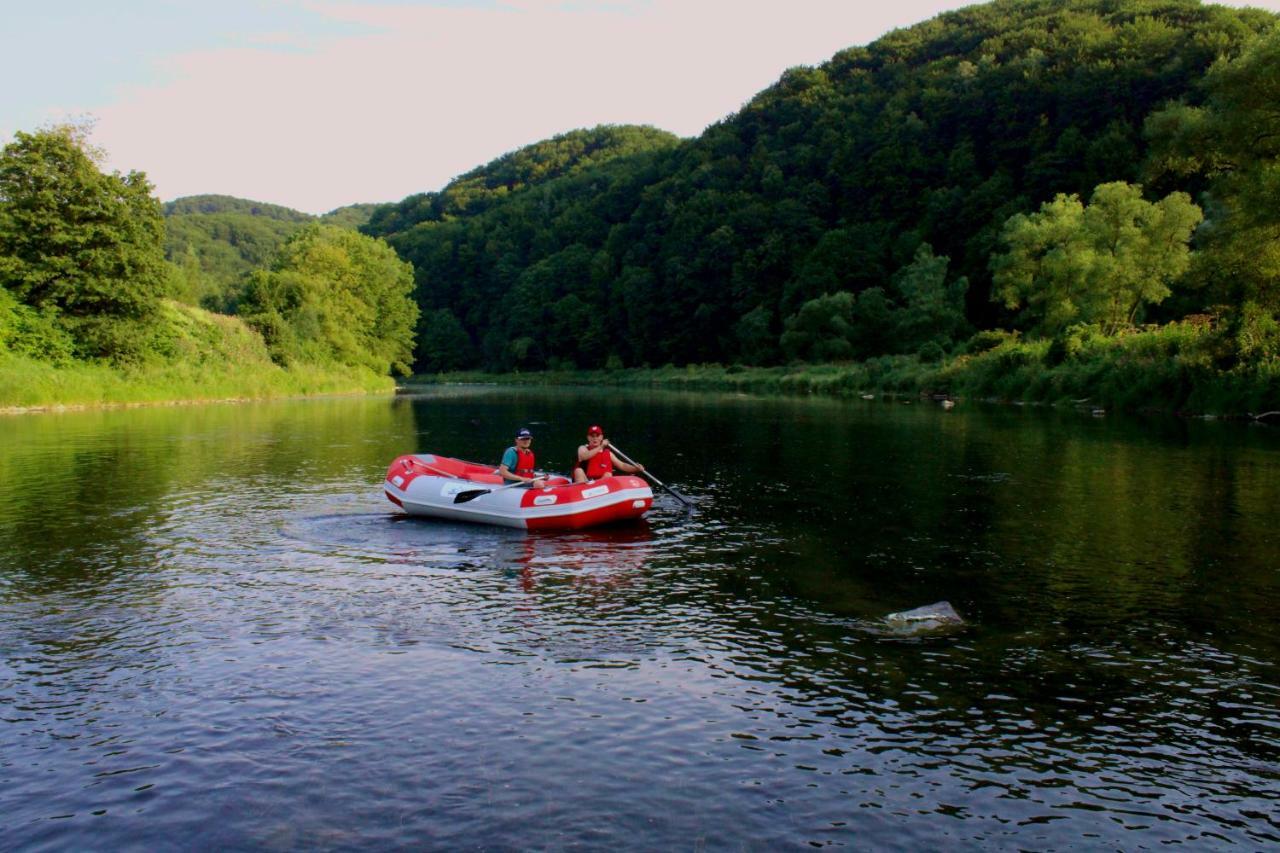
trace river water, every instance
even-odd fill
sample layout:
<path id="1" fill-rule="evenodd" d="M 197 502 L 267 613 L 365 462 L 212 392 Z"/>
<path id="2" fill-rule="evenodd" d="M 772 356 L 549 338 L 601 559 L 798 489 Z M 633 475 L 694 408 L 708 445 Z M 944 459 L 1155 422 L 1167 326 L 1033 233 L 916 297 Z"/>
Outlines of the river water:
<path id="1" fill-rule="evenodd" d="M 442 387 L 412 395 L 0 417 L 0 849 L 792 849 L 813 846 L 1020 849 L 1272 846 L 1280 834 L 1280 430 L 1235 424 L 1122 419 L 1055 410 L 635 392 Z M 543 534 L 407 519 L 380 495 L 388 461 L 406 451 L 495 460 L 517 426 L 530 425 L 541 464 L 564 470 L 588 423 L 599 421 L 621 448 L 697 503 L 692 513 L 661 493 L 646 523 L 582 533 Z M 960 633 L 905 639 L 883 629 L 883 615 L 945 599 L 970 623 Z"/>

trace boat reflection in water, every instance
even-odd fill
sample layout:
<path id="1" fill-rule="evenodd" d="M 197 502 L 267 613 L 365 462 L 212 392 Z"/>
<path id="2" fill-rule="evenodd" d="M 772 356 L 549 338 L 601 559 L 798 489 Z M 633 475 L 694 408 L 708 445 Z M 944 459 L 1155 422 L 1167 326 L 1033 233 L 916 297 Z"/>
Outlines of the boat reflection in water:
<path id="1" fill-rule="evenodd" d="M 642 519 L 627 524 L 568 533 L 532 533 L 497 550 L 495 557 L 499 561 L 517 569 L 522 588 L 527 592 L 559 586 L 572 586 L 582 590 L 594 588 L 603 591 L 630 584 L 652 556 L 654 535 L 648 523 Z"/>

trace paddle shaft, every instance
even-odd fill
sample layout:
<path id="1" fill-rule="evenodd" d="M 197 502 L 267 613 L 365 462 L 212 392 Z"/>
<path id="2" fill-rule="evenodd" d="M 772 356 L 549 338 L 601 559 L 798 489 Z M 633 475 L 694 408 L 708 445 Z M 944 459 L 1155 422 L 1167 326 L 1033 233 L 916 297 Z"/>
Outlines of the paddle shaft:
<path id="1" fill-rule="evenodd" d="M 523 481 L 515 481 L 503 485 L 497 488 L 490 489 L 484 488 L 479 488 L 458 493 L 454 499 L 454 503 L 464 503 L 475 499 L 483 495 L 493 493 L 515 487 L 520 486 L 526 486 L 530 483 Z"/>
<path id="2" fill-rule="evenodd" d="M 653 475 L 646 469 L 641 472 L 655 483 L 667 491 L 687 506 L 693 506 L 692 502 Z M 611 442 L 609 446 L 611 451 L 617 455 L 623 461 L 633 466 L 638 465 L 615 445 Z"/>

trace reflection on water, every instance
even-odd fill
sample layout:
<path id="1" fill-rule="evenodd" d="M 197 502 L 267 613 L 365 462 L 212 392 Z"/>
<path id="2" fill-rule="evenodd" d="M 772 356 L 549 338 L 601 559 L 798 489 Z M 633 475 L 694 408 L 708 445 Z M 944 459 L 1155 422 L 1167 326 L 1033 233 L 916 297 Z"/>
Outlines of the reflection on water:
<path id="1" fill-rule="evenodd" d="M 284 849 L 398 847 L 645 847 L 947 846 L 1019 848 L 1267 845 L 1280 840 L 1280 604 L 1280 437 L 1272 430 L 1168 421 L 1095 420 L 1064 413 L 638 393 L 604 401 L 586 392 L 447 388 L 418 396 L 0 418 L 0 839 L 17 848 L 213 847 Z M 408 449 L 496 459 L 515 425 L 535 423 L 540 463 L 566 469 L 585 424 L 603 421 L 629 453 L 697 502 L 693 513 L 661 493 L 646 523 L 592 531 L 539 534 L 403 517 L 377 488 L 388 461 Z M 971 624 L 960 634 L 904 640 L 866 630 L 880 615 L 948 599 Z"/>

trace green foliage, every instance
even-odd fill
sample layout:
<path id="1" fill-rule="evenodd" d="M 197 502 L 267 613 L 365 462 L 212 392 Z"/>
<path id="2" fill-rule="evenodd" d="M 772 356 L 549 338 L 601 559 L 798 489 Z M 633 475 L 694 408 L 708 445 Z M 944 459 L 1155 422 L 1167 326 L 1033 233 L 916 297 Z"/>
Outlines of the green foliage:
<path id="1" fill-rule="evenodd" d="M 229 211 L 213 211 L 205 213 L 175 213 L 166 220 L 165 255 L 181 272 L 180 285 L 170 294 L 191 304 L 223 312 L 235 312 L 246 275 L 253 270 L 268 266 L 287 239 L 304 227 L 300 221 Z"/>
<path id="2" fill-rule="evenodd" d="M 1236 341 L 1240 355 L 1247 364 L 1257 364 L 1270 363 L 1276 367 L 1280 367 L 1280 321 L 1275 312 L 1264 307 L 1255 302 L 1249 301 L 1243 306 Z"/>
<path id="3" fill-rule="evenodd" d="M 138 356 L 145 347 L 144 327 L 156 309 L 169 279 L 162 255 L 163 226 L 159 206 L 143 173 L 101 173 L 84 143 L 81 129 L 63 126 L 31 134 L 20 132 L 0 155 L 0 282 L 19 302 L 63 327 L 75 341 L 79 355 L 127 360 Z"/>
<path id="4" fill-rule="evenodd" d="M 202 195 L 182 198 L 164 205 L 166 231 L 165 256 L 180 272 L 169 289 L 170 295 L 189 304 L 227 313 L 236 311 L 246 275 L 253 270 L 269 266 L 282 245 L 306 224 L 315 221 L 355 230 L 365 224 L 379 205 L 357 204 L 339 208 L 319 218 L 287 207 L 221 195 Z"/>
<path id="5" fill-rule="evenodd" d="M 9 290 L 0 288 L 0 353 L 7 352 L 60 365 L 70 363 L 75 357 L 75 341 L 60 320 L 56 309 L 49 307 L 39 310 L 19 302 Z"/>
<path id="6" fill-rule="evenodd" d="M 1132 325 L 1139 310 L 1146 304 L 1157 304 L 1170 294 L 1169 283 L 1185 272 L 1190 262 L 1188 240 L 1203 215 L 1185 193 L 1173 193 L 1155 204 L 1142 200 L 1141 187 L 1114 181 L 1096 188 L 1087 207 L 1074 195 L 1060 195 L 1032 215 L 1017 214 L 1007 221 L 1001 236 L 1008 250 L 992 259 L 996 297 L 1010 309 L 1027 306 L 1025 314 L 1038 330 L 1051 335 L 1074 323 L 1099 323 L 1107 335 Z"/>
<path id="7" fill-rule="evenodd" d="M 924 244 L 917 247 L 913 260 L 893 275 L 889 290 L 875 286 L 856 295 L 846 292 L 825 295 L 804 303 L 798 312 L 787 319 L 781 341 L 782 348 L 788 359 L 814 362 L 866 358 L 885 353 L 927 351 L 931 357 L 950 348 L 956 339 L 967 332 L 968 326 L 964 318 L 964 299 L 969 283 L 963 277 L 947 283 L 949 258 L 934 256 L 931 246 Z"/>
<path id="8" fill-rule="evenodd" d="M 164 204 L 163 211 L 166 217 L 189 215 L 240 214 L 282 222 L 302 224 L 310 221 L 315 218 L 310 215 L 287 207 L 223 195 L 197 195 L 182 198 Z"/>
<path id="9" fill-rule="evenodd" d="M 854 317 L 856 298 L 852 293 L 842 292 L 827 294 L 805 302 L 796 314 L 787 319 L 781 341 L 782 349 L 788 358 L 809 361 L 829 361 L 848 360 L 853 357 Z"/>
<path id="10" fill-rule="evenodd" d="M 692 140 L 660 144 L 605 160 L 580 159 L 560 138 L 525 149 L 464 177 L 441 193 L 416 196 L 374 215 L 367 229 L 386 238 L 417 270 L 418 299 L 424 310 L 450 310 L 478 346 L 475 363 L 494 369 L 537 368 L 554 361 L 599 364 L 601 350 L 631 365 L 800 357 L 864 357 L 916 350 L 1008 321 L 991 297 L 991 258 L 1006 220 L 1058 195 L 1086 196 L 1100 185 L 1136 181 L 1149 144 L 1141 125 L 1150 112 L 1177 98 L 1200 109 L 1202 75 L 1221 57 L 1237 57 L 1277 20 L 1268 13 L 1172 0 L 994 0 L 889 34 L 867 47 L 845 50 L 820 67 L 793 69 L 731 116 Z M 908 302 L 894 273 L 912 265 L 922 243 L 948 260 L 948 287 L 967 280 L 963 323 L 954 318 L 954 294 Z M 530 284 L 532 271 L 570 250 L 590 260 L 564 287 Z M 551 307 L 572 294 L 555 312 L 565 329 L 588 315 L 602 326 L 570 341 L 551 337 Z M 806 304 L 844 291 L 853 297 L 834 317 L 797 319 Z M 886 331 L 858 319 L 898 311 L 916 312 Z M 1157 299 L 1151 281 L 1116 286 L 1140 289 L 1139 304 Z M 1123 326 L 1131 313 L 1117 304 L 1115 326 Z M 553 168 L 534 168 L 549 150 Z M 775 341 L 760 338 L 764 317 Z M 921 266 L 921 282 L 937 281 Z"/>
<path id="11" fill-rule="evenodd" d="M 743 316 L 734 327 L 734 333 L 739 346 L 738 357 L 742 363 L 756 365 L 769 364 L 776 360 L 778 335 L 773 330 L 773 312 L 761 304 Z"/>
<path id="12" fill-rule="evenodd" d="M 419 312 L 411 297 L 413 271 L 382 241 L 334 226 L 316 224 L 308 225 L 283 245 L 271 270 L 256 270 L 249 276 L 239 311 L 249 324 L 261 332 L 275 359 L 281 363 L 309 362 L 363 366 L 381 374 L 394 370 L 408 374 L 413 345 L 413 331 Z"/>
<path id="13" fill-rule="evenodd" d="M 376 207 L 362 230 L 372 236 L 384 236 L 409 229 L 421 222 L 437 222 L 461 216 L 479 214 L 512 193 L 605 163 L 613 159 L 675 146 L 679 139 L 668 132 L 645 126 L 617 126 L 604 125 L 589 129 L 572 131 L 509 153 L 452 181 L 439 193 L 416 194 L 397 204 Z"/>
<path id="14" fill-rule="evenodd" d="M 154 320 L 154 357 L 141 364 L 122 366 L 72 359 L 54 362 L 38 354 L 14 352 L 6 355 L 0 346 L 0 406 L 86 405 L 161 401 L 236 399 L 360 391 L 390 391 L 393 381 L 361 367 L 294 365 L 286 370 L 272 361 L 261 337 L 238 318 L 222 316 L 168 300 L 159 307 Z M 0 329 L 3 325 L 4 309 L 0 306 Z"/>
<path id="15" fill-rule="evenodd" d="M 1280 318 L 1280 112 L 1280 30 L 1275 30 L 1235 59 L 1223 57 L 1209 72 L 1202 87 L 1209 95 L 1203 107 L 1177 103 L 1149 118 L 1145 129 L 1156 145 L 1147 167 L 1153 176 L 1186 180 L 1205 186 L 1208 217 L 1194 276 L 1208 289 L 1204 302 L 1246 306 L 1236 317 L 1239 355 L 1247 359 L 1258 355 L 1258 331 Z"/>
<path id="16" fill-rule="evenodd" d="M 164 220 L 143 174 L 104 174 L 96 165 L 101 155 L 86 144 L 84 127 L 69 126 L 18 135 L 0 156 L 0 405 L 35 405 L 256 396 L 388 387 L 387 369 L 407 371 L 417 310 L 410 298 L 413 271 L 383 243 L 336 226 L 311 226 L 278 253 L 285 236 L 305 227 L 285 209 L 214 196 L 171 205 L 172 236 L 204 235 L 205 241 L 186 240 L 172 262 L 164 260 Z M 192 302 L 225 302 L 227 293 L 207 276 L 198 247 L 232 254 L 243 270 L 279 253 L 274 269 L 255 272 L 261 298 L 252 306 L 276 346 L 270 351 L 261 333 L 237 320 L 164 299 L 165 295 Z M 287 372 L 271 360 L 291 361 Z"/>
<path id="17" fill-rule="evenodd" d="M 373 214 L 385 205 L 370 203 L 359 203 L 341 207 L 327 213 L 320 217 L 320 221 L 329 224 L 354 230 L 359 230 L 369 222 Z"/>
<path id="18" fill-rule="evenodd" d="M 474 344 L 458 319 L 447 308 L 423 312 L 419 320 L 417 335 L 417 361 L 419 369 L 432 372 L 462 369 L 474 363 L 476 357 Z"/>
<path id="19" fill-rule="evenodd" d="M 964 313 L 964 302 L 969 282 L 963 277 L 947 283 L 949 258 L 934 255 L 930 246 L 925 244 L 919 247 L 912 262 L 893 277 L 893 285 L 901 300 L 902 307 L 892 321 L 891 339 L 895 348 L 909 352 L 928 346 L 937 349 L 949 348 L 954 341 L 965 334 L 969 328 Z"/>

